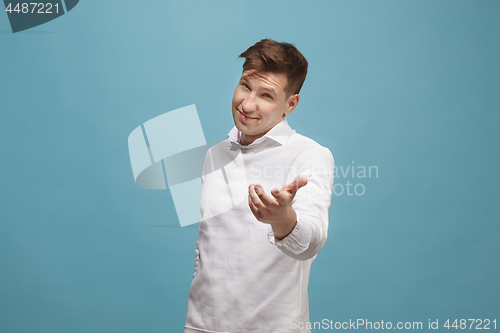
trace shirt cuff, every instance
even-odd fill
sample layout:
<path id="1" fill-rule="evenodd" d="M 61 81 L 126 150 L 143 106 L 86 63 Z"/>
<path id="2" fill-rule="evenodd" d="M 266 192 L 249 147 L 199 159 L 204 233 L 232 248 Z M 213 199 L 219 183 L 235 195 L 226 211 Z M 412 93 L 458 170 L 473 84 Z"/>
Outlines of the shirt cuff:
<path id="1" fill-rule="evenodd" d="M 309 247 L 311 239 L 311 228 L 310 224 L 305 222 L 297 215 L 297 222 L 294 228 L 291 233 L 284 238 L 280 240 L 276 239 L 271 225 L 268 232 L 268 239 L 270 243 L 275 245 L 279 248 L 284 248 L 293 254 L 298 255 L 305 251 Z"/>

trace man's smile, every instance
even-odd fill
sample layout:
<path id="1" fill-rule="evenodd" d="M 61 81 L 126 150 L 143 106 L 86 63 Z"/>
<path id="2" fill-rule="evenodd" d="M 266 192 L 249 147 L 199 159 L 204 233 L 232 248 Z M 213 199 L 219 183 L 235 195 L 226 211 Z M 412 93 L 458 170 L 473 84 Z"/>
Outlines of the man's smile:
<path id="1" fill-rule="evenodd" d="M 241 120 L 242 119 L 248 121 L 255 119 L 259 119 L 255 117 L 253 117 L 245 116 L 242 111 L 241 111 L 237 109 L 238 113 L 239 112 Z"/>

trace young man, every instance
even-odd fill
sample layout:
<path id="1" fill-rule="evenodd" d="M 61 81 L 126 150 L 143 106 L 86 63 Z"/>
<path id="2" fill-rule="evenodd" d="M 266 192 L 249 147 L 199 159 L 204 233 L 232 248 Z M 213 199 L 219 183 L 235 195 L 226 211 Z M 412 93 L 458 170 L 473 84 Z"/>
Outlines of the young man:
<path id="1" fill-rule="evenodd" d="M 308 286 L 310 266 L 327 239 L 328 215 L 332 195 L 334 159 L 330 151 L 314 141 L 295 132 L 287 123 L 286 116 L 294 110 L 299 101 L 299 93 L 306 76 L 308 63 L 302 54 L 291 44 L 265 39 L 252 46 L 239 56 L 245 58 L 242 76 L 235 90 L 232 102 L 232 114 L 235 126 L 228 134 L 228 139 L 210 148 L 206 155 L 202 176 L 202 190 L 200 198 L 201 221 L 196 249 L 195 270 L 189 296 L 185 333 L 214 332 L 274 332 L 311 332 L 307 329 L 299 330 L 309 321 Z"/>

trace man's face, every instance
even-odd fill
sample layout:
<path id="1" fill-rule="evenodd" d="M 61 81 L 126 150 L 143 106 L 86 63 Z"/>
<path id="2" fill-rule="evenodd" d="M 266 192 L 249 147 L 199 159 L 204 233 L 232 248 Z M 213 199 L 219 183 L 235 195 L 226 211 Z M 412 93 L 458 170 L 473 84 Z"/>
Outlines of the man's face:
<path id="1" fill-rule="evenodd" d="M 243 72 L 239 82 L 234 93 L 232 103 L 232 112 L 235 125 L 242 134 L 240 138 L 241 143 L 247 145 L 263 135 L 282 120 L 288 114 L 294 109 L 299 100 L 299 95 L 295 94 L 287 97 L 285 90 L 288 80 L 286 74 L 281 73 L 257 72 L 253 70 Z"/>

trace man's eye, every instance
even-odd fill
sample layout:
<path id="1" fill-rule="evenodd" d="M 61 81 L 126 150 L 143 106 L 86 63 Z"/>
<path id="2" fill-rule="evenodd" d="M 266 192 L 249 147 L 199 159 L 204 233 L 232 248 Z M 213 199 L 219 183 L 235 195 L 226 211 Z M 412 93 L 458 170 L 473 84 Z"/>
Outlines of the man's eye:
<path id="1" fill-rule="evenodd" d="M 247 84 L 243 83 L 242 82 L 242 86 L 247 89 L 250 90 L 249 86 Z"/>
<path id="2" fill-rule="evenodd" d="M 272 96 L 268 94 L 264 94 L 264 97 L 272 99 Z"/>

